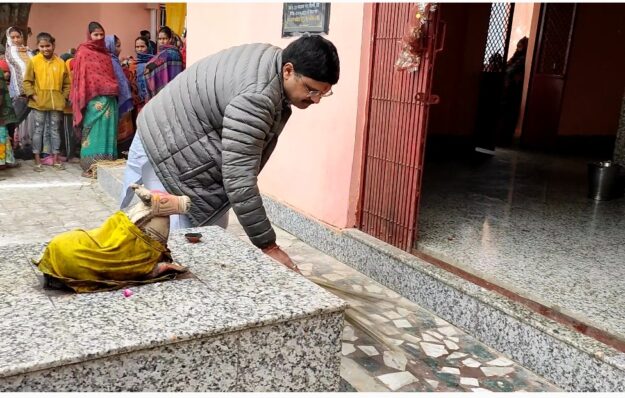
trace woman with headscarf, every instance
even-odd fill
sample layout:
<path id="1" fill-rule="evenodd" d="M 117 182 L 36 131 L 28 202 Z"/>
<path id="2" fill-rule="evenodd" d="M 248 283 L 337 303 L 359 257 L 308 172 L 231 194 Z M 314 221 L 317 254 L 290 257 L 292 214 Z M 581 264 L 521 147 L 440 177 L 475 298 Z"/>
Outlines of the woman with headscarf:
<path id="1" fill-rule="evenodd" d="M 88 26 L 88 33 L 87 40 L 78 47 L 72 66 L 72 86 L 70 98 L 72 106 L 74 126 L 81 126 L 82 134 L 82 142 L 80 163 L 83 170 L 83 177 L 93 177 L 91 166 L 97 161 L 104 160 L 113 160 L 117 158 L 117 135 L 118 113 L 117 97 L 119 93 L 119 87 L 110 55 L 105 46 L 104 29 L 98 22 L 91 22 Z"/>
<path id="2" fill-rule="evenodd" d="M 169 27 L 165 26 L 159 30 L 158 38 L 159 50 L 158 54 L 151 59 L 146 65 L 144 74 L 146 79 L 149 93 L 149 98 L 153 97 L 182 71 L 184 70 L 182 60 L 182 56 L 178 48 L 174 44 L 174 35 Z"/>
<path id="3" fill-rule="evenodd" d="M 130 65 L 129 69 L 136 83 L 137 89 L 137 96 L 138 105 L 136 102 L 137 114 L 149 99 L 149 92 L 145 75 L 146 66 L 153 57 L 153 55 L 149 53 L 148 44 L 147 46 L 148 40 L 143 37 L 138 37 L 135 41 L 135 48 L 136 58 L 134 63 Z"/>
<path id="4" fill-rule="evenodd" d="M 119 122 L 118 123 L 117 143 L 118 153 L 129 149 L 135 131 L 132 118 L 133 102 L 130 84 L 123 70 L 119 56 L 121 52 L 121 41 L 116 35 L 107 35 L 105 38 L 105 45 L 111 57 L 113 67 L 119 88 L 118 101 Z"/>
<path id="5" fill-rule="evenodd" d="M 9 92 L 16 115 L 16 119 L 19 124 L 17 128 L 17 134 L 14 134 L 14 138 L 15 148 L 22 154 L 24 158 L 32 159 L 32 150 L 28 149 L 31 144 L 31 134 L 34 129 L 34 118 L 29 114 L 29 110 L 27 106 L 28 100 L 24 92 L 23 81 L 24 76 L 29 60 L 33 57 L 33 53 L 28 47 L 24 46 L 24 37 L 22 31 L 15 27 L 9 27 L 6 32 L 7 39 L 6 44 L 5 58 L 10 68 L 10 73 Z"/>
<path id="6" fill-rule="evenodd" d="M 135 38 L 135 50 L 136 58 L 130 57 L 124 65 L 124 72 L 130 84 L 134 107 L 132 112 L 133 124 L 136 127 L 136 119 L 139 113 L 148 100 L 149 95 L 144 74 L 146 64 L 154 57 L 149 52 L 149 40 L 143 36 Z"/>
<path id="7" fill-rule="evenodd" d="M 27 64 L 33 55 L 31 50 L 28 47 L 24 46 L 24 40 L 22 32 L 17 27 L 9 27 L 6 32 L 7 42 L 7 46 L 5 56 L 9 64 L 11 71 L 11 79 L 9 89 L 12 97 L 20 96 L 24 96 L 23 79 Z"/>

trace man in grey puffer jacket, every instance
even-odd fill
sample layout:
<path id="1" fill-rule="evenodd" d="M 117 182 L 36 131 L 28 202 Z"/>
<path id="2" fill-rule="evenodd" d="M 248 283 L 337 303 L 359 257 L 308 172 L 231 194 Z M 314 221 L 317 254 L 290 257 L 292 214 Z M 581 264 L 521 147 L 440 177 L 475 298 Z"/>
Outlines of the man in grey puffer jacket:
<path id="1" fill-rule="evenodd" d="M 224 50 L 199 61 L 180 74 L 143 108 L 137 120 L 138 130 L 130 149 L 124 180 L 121 202 L 121 208 L 126 207 L 132 198 L 131 183 L 142 183 L 149 189 L 164 190 L 175 195 L 187 195 L 193 203 L 187 216 L 172 216 L 171 229 L 209 225 L 227 226 L 227 211 L 232 208 L 252 243 L 289 268 L 297 270 L 290 258 L 275 244 L 276 236 L 264 209 L 257 182 L 258 175 L 276 146 L 278 137 L 291 114 L 291 104 L 302 110 L 332 94 L 331 88 L 339 79 L 339 60 L 335 45 L 320 36 L 304 36 L 290 43 L 284 50 L 269 44 L 248 44 Z"/>

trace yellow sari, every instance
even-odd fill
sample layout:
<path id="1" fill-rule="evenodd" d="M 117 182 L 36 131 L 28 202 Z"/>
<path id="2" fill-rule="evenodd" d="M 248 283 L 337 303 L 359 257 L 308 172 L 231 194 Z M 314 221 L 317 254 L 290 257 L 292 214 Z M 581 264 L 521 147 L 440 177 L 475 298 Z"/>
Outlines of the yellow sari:
<path id="1" fill-rule="evenodd" d="M 59 280 L 78 293 L 118 289 L 126 286 L 149 283 L 174 278 L 171 274 L 152 279 L 145 279 L 160 261 L 171 261 L 169 252 L 165 246 L 144 234 L 128 217 L 124 212 L 118 211 L 104 222 L 102 226 L 88 231 L 79 229 L 59 234 L 50 241 L 42 257 L 36 264 L 41 272 Z"/>

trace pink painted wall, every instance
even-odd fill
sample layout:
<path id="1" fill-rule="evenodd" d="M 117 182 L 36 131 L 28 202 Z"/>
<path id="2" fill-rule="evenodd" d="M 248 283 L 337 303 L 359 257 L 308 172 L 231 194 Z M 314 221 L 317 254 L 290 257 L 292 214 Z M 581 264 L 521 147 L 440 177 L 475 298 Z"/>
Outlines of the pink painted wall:
<path id="1" fill-rule="evenodd" d="M 331 7 L 330 25 L 328 38 L 337 46 L 341 62 L 341 75 L 339 83 L 333 88 L 334 95 L 305 110 L 293 109 L 293 114 L 281 136 L 278 146 L 260 177 L 260 187 L 262 192 L 308 215 L 334 227 L 343 228 L 348 226 L 349 213 L 354 211 L 353 198 L 350 207 L 350 186 L 354 167 L 359 168 L 360 164 L 354 164 L 354 158 L 359 102 L 359 79 L 361 68 L 361 47 L 364 4 L 333 3 Z M 187 11 L 188 45 L 187 60 L 189 64 L 203 57 L 234 45 L 256 42 L 268 42 L 284 48 L 293 39 L 281 39 L 282 3 L 207 3 L 189 3 Z"/>
<path id="2" fill-rule="evenodd" d="M 90 21 L 99 21 L 104 27 L 107 34 L 116 34 L 122 42 L 122 57 L 134 55 L 134 40 L 142 29 L 150 30 L 150 12 L 147 8 L 148 3 L 34 3 L 31 8 L 29 23 L 33 33 L 33 37 L 29 39 L 28 45 L 32 48 L 36 47 L 35 36 L 40 32 L 45 31 L 53 35 L 56 39 L 56 49 L 57 55 L 66 52 L 71 46 L 75 48 L 86 39 L 87 26 Z"/>
<path id="3" fill-rule="evenodd" d="M 369 113 L 369 99 L 371 85 L 370 83 L 372 63 L 373 23 L 373 5 L 369 3 L 364 5 L 364 9 L 362 33 L 362 40 L 359 77 L 358 96 L 357 119 L 354 150 L 353 157 L 354 161 L 352 169 L 351 183 L 349 195 L 349 203 L 347 223 L 347 227 L 359 227 L 358 223 L 361 211 L 360 192 L 363 184 L 364 168 L 364 143 L 365 133 L 368 126 L 367 120 Z"/>

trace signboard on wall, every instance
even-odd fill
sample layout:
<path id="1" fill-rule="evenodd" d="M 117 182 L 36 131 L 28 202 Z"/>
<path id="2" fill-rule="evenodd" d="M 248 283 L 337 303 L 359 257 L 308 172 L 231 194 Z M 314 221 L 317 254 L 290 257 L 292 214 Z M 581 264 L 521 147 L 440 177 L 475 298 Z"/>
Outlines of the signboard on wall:
<path id="1" fill-rule="evenodd" d="M 323 34 L 327 34 L 329 26 L 330 7 L 330 3 L 284 3 L 283 10 L 282 33 L 282 37 L 288 37 L 297 35 L 302 33 Z"/>

